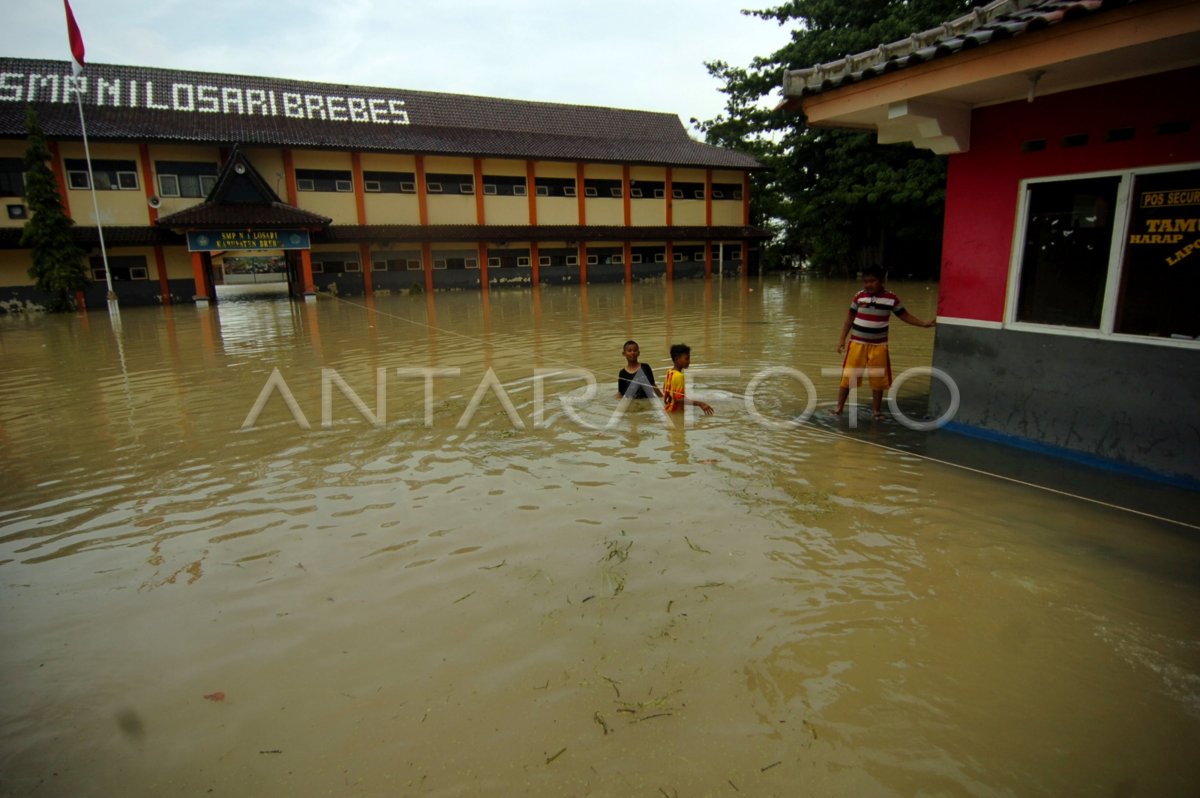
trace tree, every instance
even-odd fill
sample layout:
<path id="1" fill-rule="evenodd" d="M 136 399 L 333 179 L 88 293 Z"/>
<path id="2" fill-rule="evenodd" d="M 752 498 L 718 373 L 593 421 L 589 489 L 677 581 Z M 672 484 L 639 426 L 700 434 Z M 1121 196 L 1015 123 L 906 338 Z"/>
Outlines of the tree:
<path id="1" fill-rule="evenodd" d="M 26 199 L 32 215 L 23 228 L 20 244 L 31 249 L 32 265 L 28 272 L 38 289 L 54 297 L 52 310 L 70 309 L 72 296 L 87 286 L 90 281 L 82 250 L 76 245 L 72 236 L 73 220 L 68 217 L 63 208 L 56 179 L 48 164 L 51 155 L 35 111 L 31 106 L 27 114 L 27 127 L 29 131 L 29 144 L 24 157 Z"/>
<path id="2" fill-rule="evenodd" d="M 945 158 L 907 145 L 876 145 L 873 134 L 810 128 L 800 114 L 775 110 L 769 95 L 781 86 L 783 71 L 825 63 L 899 39 L 957 17 L 979 3 L 954 0 L 791 0 L 773 8 L 741 12 L 794 27 L 791 42 L 771 55 L 755 58 L 747 69 L 717 61 L 706 62 L 709 73 L 721 81 L 727 98 L 726 113 L 705 121 L 692 120 L 709 143 L 740 150 L 755 156 L 769 168 L 753 177 L 756 199 L 752 201 L 752 216 L 757 223 L 778 228 L 781 233 L 772 246 L 776 257 L 787 255 L 805 260 L 821 271 L 850 274 L 867 265 L 880 264 L 898 274 L 932 275 L 938 267 L 944 198 Z"/>

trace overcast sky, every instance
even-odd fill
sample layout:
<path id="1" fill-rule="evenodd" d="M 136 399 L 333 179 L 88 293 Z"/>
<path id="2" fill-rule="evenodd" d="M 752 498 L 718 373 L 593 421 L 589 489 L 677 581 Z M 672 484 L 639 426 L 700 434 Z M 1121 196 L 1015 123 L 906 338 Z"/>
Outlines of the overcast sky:
<path id="1" fill-rule="evenodd" d="M 788 32 L 775 23 L 739 14 L 740 9 L 777 5 L 777 0 L 430 0 L 417 3 L 397 0 L 71 0 L 90 62 L 185 69 L 628 108 L 678 113 L 686 126 L 690 118 L 708 119 L 723 111 L 724 97 L 702 63 L 711 59 L 746 67 L 754 56 L 770 54 L 787 42 Z M 59 0 L 1 0 L 0 55 L 68 60 L 65 12 Z"/>

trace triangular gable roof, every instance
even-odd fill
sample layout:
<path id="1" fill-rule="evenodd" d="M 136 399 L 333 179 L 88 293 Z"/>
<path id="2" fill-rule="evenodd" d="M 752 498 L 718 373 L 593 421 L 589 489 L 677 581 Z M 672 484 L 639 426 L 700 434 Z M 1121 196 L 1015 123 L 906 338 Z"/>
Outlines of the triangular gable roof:
<path id="1" fill-rule="evenodd" d="M 971 109 L 1023 100 L 1137 77 L 1185 69 L 1200 64 L 1200 0 L 995 0 L 962 17 L 910 37 L 826 64 L 784 72 L 784 108 L 802 108 L 810 126 L 876 129 L 880 143 L 909 142 L 945 155 L 969 149 Z"/>
<path id="2" fill-rule="evenodd" d="M 284 228 L 297 228 L 323 229 L 331 223 L 332 219 L 284 203 L 257 170 L 241 152 L 236 145 L 218 176 L 214 187 L 204 202 L 158 219 L 158 226 L 175 229 L 218 226 L 227 227 Z"/>
<path id="3" fill-rule="evenodd" d="M 184 142 L 405 153 L 743 169 L 762 168 L 752 156 L 694 141 L 677 116 L 665 113 L 237 75 L 90 63 L 80 79 L 89 138 L 96 140 Z M 81 136 L 73 91 L 67 91 L 70 62 L 0 57 L 0 137 L 25 137 L 25 105 L 32 100 L 45 133 L 54 139 Z"/>

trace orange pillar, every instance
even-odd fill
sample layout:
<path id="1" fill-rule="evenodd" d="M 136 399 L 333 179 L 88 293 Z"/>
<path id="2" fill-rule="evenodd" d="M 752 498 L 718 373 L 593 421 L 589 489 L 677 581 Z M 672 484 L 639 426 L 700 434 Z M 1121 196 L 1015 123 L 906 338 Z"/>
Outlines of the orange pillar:
<path id="1" fill-rule="evenodd" d="M 631 191 L 630 168 L 627 164 L 622 166 L 622 186 L 623 204 L 624 226 L 631 226 Z"/>
<path id="2" fill-rule="evenodd" d="M 580 285 L 587 285 L 587 246 L 585 241 L 578 244 L 578 261 L 580 273 Z"/>
<path id="3" fill-rule="evenodd" d="M 586 225 L 586 206 L 585 183 L 585 165 L 582 163 L 577 163 L 576 168 L 576 191 L 578 215 L 578 224 L 582 226 Z"/>
<path id="4" fill-rule="evenodd" d="M 536 286 L 540 285 L 540 269 L 539 244 L 535 241 L 530 243 L 530 253 L 531 281 L 532 285 Z"/>
<path id="5" fill-rule="evenodd" d="M 352 152 L 351 156 L 352 162 L 352 182 L 354 187 L 357 222 L 360 226 L 365 226 L 367 222 L 364 179 L 360 152 Z M 373 294 L 373 285 L 371 267 L 370 245 L 364 242 L 359 244 L 359 252 L 364 291 L 364 295 L 369 296 Z"/>
<path id="6" fill-rule="evenodd" d="M 673 226 L 673 171 L 671 167 L 666 167 L 664 198 L 666 203 L 665 214 L 665 222 L 667 227 Z"/>
<path id="7" fill-rule="evenodd" d="M 200 252 L 191 252 L 195 292 L 195 299 L 202 300 L 209 300 L 206 275 L 205 270 L 204 253 Z"/>
<path id="8" fill-rule="evenodd" d="M 482 158 L 473 158 L 474 186 L 476 213 L 476 224 L 481 226 L 486 224 L 486 219 L 483 183 Z"/>
<path id="9" fill-rule="evenodd" d="M 710 228 L 713 223 L 712 190 L 712 169 L 706 169 L 705 178 L 705 225 Z"/>
<path id="10" fill-rule="evenodd" d="M 426 241 L 421 244 L 423 270 L 424 270 L 425 286 L 426 294 L 430 294 L 434 291 L 433 272 L 433 263 L 431 243 Z"/>
<path id="11" fill-rule="evenodd" d="M 373 286 L 372 263 L 371 248 L 369 243 L 364 242 L 359 244 L 359 252 L 363 278 L 364 293 L 367 297 L 373 295 Z"/>
<path id="12" fill-rule="evenodd" d="M 489 290 L 489 278 L 487 258 L 488 258 L 488 251 L 486 243 L 480 242 L 477 246 L 477 256 L 479 265 L 481 288 L 485 291 Z"/>
<path id="13" fill-rule="evenodd" d="M 301 259 L 301 292 L 306 295 L 310 295 L 315 293 L 312 267 L 311 251 L 306 249 L 300 251 Z"/>
<path id="14" fill-rule="evenodd" d="M 160 244 L 154 247 L 156 270 L 159 281 L 163 305 L 167 306 L 172 304 L 166 268 L 165 258 L 163 248 Z"/>
<path id="15" fill-rule="evenodd" d="M 54 141 L 48 141 L 47 143 L 51 156 L 51 164 L 55 177 L 64 212 L 69 218 L 71 214 L 68 189 L 63 162 L 60 157 L 58 143 Z"/>
<path id="16" fill-rule="evenodd" d="M 286 187 L 287 203 L 291 205 L 296 206 L 298 202 L 298 193 L 295 172 L 293 155 L 291 149 L 284 149 L 282 152 Z"/>
<path id="17" fill-rule="evenodd" d="M 749 173 L 743 173 L 742 208 L 742 223 L 745 227 L 750 225 L 750 180 Z"/>
<path id="18" fill-rule="evenodd" d="M 526 161 L 527 183 L 527 192 L 529 212 L 529 225 L 534 226 L 538 225 L 537 216 L 537 200 L 536 185 L 535 166 L 533 161 Z"/>

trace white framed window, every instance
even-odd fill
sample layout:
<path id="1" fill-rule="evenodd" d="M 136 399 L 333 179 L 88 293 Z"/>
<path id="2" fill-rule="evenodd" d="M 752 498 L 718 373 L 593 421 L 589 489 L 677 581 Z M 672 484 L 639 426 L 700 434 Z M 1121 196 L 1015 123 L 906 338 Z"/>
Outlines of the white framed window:
<path id="1" fill-rule="evenodd" d="M 350 273 L 358 273 L 362 271 L 360 261 L 355 260 L 345 262 L 345 272 Z"/>
<path id="2" fill-rule="evenodd" d="M 416 186 L 415 182 L 401 181 L 399 184 L 402 193 L 416 193 Z"/>
<path id="3" fill-rule="evenodd" d="M 537 185 L 535 188 L 537 196 L 549 196 L 550 192 L 549 187 L 544 185 Z"/>
<path id="4" fill-rule="evenodd" d="M 623 195 L 621 187 L 614 187 L 610 189 L 611 196 L 615 198 L 621 198 Z"/>
<path id="5" fill-rule="evenodd" d="M 672 195 L 674 199 L 684 199 L 684 191 L 680 189 L 672 189 Z"/>
<path id="6" fill-rule="evenodd" d="M 712 195 L 714 199 L 724 199 L 724 193 L 720 190 L 713 189 Z"/>
<path id="7" fill-rule="evenodd" d="M 119 188 L 123 190 L 136 190 L 139 186 L 138 178 L 136 172 L 128 171 L 117 171 L 117 183 Z"/>
<path id="8" fill-rule="evenodd" d="M 677 262 L 681 262 L 685 260 L 684 254 L 680 252 L 673 252 L 673 261 Z"/>
<path id="9" fill-rule="evenodd" d="M 484 183 L 484 195 L 497 195 L 498 189 L 496 184 L 488 183 Z"/>
<path id="10" fill-rule="evenodd" d="M 159 197 L 180 197 L 179 179 L 177 175 L 159 174 L 158 179 Z"/>
<path id="11" fill-rule="evenodd" d="M 497 268 L 501 267 L 501 258 L 497 257 L 489 257 L 487 261 L 489 268 Z"/>
<path id="12" fill-rule="evenodd" d="M 433 260 L 433 269 L 438 270 L 443 270 L 447 268 L 447 259 L 437 258 Z"/>
<path id="13" fill-rule="evenodd" d="M 703 251 L 698 251 L 693 254 L 693 261 L 701 261 L 705 260 Z"/>
<path id="14" fill-rule="evenodd" d="M 585 187 L 585 197 L 598 197 L 598 192 L 597 188 L 593 187 Z"/>
<path id="15" fill-rule="evenodd" d="M 442 193 L 442 185 L 439 183 L 429 182 L 431 183 L 427 183 L 427 193 Z"/>
<path id="16" fill-rule="evenodd" d="M 630 189 L 630 196 L 633 198 L 641 198 L 643 195 L 642 190 L 635 187 Z"/>
<path id="17" fill-rule="evenodd" d="M 703 189 L 694 190 L 694 198 L 697 199 L 702 200 L 706 197 Z"/>
<path id="18" fill-rule="evenodd" d="M 199 180 L 201 195 L 207 197 L 216 185 L 217 179 L 217 175 L 200 175 Z"/>
<path id="19" fill-rule="evenodd" d="M 642 263 L 642 255 L 637 253 L 631 255 L 631 264 L 638 264 Z"/>
<path id="20" fill-rule="evenodd" d="M 530 258 L 527 256 L 518 256 L 517 261 L 517 267 L 530 267 Z"/>
<path id="21" fill-rule="evenodd" d="M 71 171 L 67 173 L 68 175 L 68 184 L 71 189 L 89 189 L 90 185 L 89 174 L 85 171 Z"/>
<path id="22" fill-rule="evenodd" d="M 474 195 L 474 185 L 471 183 L 463 183 L 459 184 L 459 194 L 470 195 Z"/>
<path id="23" fill-rule="evenodd" d="M 297 191 L 307 191 L 305 192 L 315 191 L 315 181 L 311 179 L 297 179 Z"/>
<path id="24" fill-rule="evenodd" d="M 335 191 L 340 192 L 353 192 L 353 184 L 351 180 L 335 180 Z"/>
<path id="25" fill-rule="evenodd" d="M 614 265 L 623 265 L 623 254 L 617 254 L 609 257 L 608 262 Z"/>
<path id="26" fill-rule="evenodd" d="M 388 270 L 388 265 L 386 261 L 373 261 L 371 264 L 371 272 L 384 272 Z"/>
<path id="27" fill-rule="evenodd" d="M 130 278 L 133 280 L 144 280 L 148 279 L 148 269 L 144 267 L 130 267 Z"/>
<path id="28" fill-rule="evenodd" d="M 665 189 L 654 189 L 654 198 L 659 199 L 665 198 Z"/>
<path id="29" fill-rule="evenodd" d="M 516 196 L 527 196 L 527 187 L 522 184 L 514 184 L 513 187 L 513 194 Z"/>
<path id="30" fill-rule="evenodd" d="M 413 271 L 418 271 L 424 269 L 421 260 L 417 259 L 407 259 L 405 263 L 406 263 L 406 270 Z"/>
<path id="31" fill-rule="evenodd" d="M 375 180 L 364 180 L 363 186 L 365 192 L 376 193 L 382 191 L 382 182 Z"/>
<path id="32" fill-rule="evenodd" d="M 479 269 L 479 262 L 477 258 L 465 258 L 464 261 L 464 268 L 469 269 Z"/>
<path id="33" fill-rule="evenodd" d="M 586 255 L 586 265 L 598 265 L 599 261 L 597 255 Z"/>
<path id="34" fill-rule="evenodd" d="M 324 273 L 324 264 L 319 261 L 314 261 L 311 265 L 311 269 L 313 273 Z"/>
<path id="35" fill-rule="evenodd" d="M 655 253 L 654 262 L 659 263 L 665 263 L 666 259 L 665 253 L 659 252 L 660 253 Z"/>
<path id="36" fill-rule="evenodd" d="M 1185 303 L 1170 300 L 1179 293 L 1179 262 L 1190 255 L 1183 252 L 1197 237 L 1196 205 L 1200 203 L 1200 163 L 1025 180 L 1021 184 L 1018 208 L 1018 224 L 1011 259 L 1004 320 L 1005 327 L 1042 332 L 1166 345 L 1200 348 L 1200 319 Z"/>
<path id="37" fill-rule="evenodd" d="M 569 197 L 577 197 L 576 187 L 573 185 L 569 185 L 563 187 L 564 196 Z"/>
<path id="38" fill-rule="evenodd" d="M 574 255 L 568 255 L 565 259 L 565 264 L 568 266 L 578 266 L 578 256 Z"/>
<path id="39" fill-rule="evenodd" d="M 552 265 L 552 260 L 550 256 L 539 256 L 539 266 L 545 266 L 547 267 Z"/>

